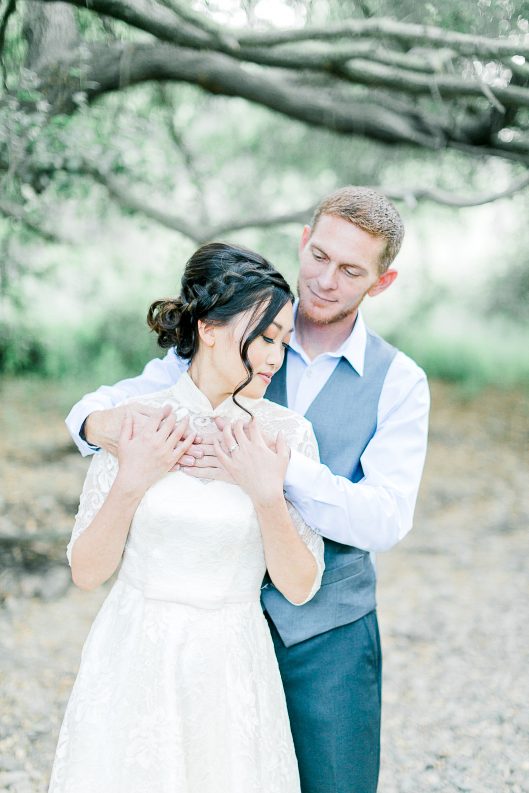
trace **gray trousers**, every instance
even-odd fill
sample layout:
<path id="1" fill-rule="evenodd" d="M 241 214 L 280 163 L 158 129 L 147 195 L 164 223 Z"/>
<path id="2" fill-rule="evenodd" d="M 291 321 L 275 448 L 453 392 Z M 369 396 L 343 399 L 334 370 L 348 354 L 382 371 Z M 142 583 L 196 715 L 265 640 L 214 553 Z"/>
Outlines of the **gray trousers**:
<path id="1" fill-rule="evenodd" d="M 381 684 L 382 659 L 377 617 L 375 610 L 357 621 L 331 630 L 288 648 L 283 643 L 271 620 L 267 615 L 271 630 L 286 697 L 291 726 L 300 772 L 302 793 L 376 793 L 380 760 Z"/>

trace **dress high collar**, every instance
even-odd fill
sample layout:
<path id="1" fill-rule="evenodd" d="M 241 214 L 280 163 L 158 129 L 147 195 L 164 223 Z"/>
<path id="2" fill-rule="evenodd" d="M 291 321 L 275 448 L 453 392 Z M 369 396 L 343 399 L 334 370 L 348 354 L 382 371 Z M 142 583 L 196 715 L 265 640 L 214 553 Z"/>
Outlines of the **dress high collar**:
<path id="1" fill-rule="evenodd" d="M 231 396 L 227 398 L 214 409 L 209 400 L 193 381 L 187 371 L 185 372 L 171 389 L 171 396 L 176 399 L 184 406 L 193 412 L 212 417 L 220 416 L 232 419 L 244 418 L 247 415 L 242 408 L 235 404 Z M 236 398 L 239 404 L 251 412 L 253 408 L 262 401 L 261 398 L 255 399 L 238 395 Z"/>

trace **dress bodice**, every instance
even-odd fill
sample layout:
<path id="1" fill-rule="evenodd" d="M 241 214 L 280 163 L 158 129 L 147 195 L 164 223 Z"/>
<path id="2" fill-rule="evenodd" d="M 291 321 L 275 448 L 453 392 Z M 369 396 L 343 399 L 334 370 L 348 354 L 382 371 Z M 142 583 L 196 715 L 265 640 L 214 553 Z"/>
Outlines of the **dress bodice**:
<path id="1" fill-rule="evenodd" d="M 204 607 L 217 607 L 222 604 L 258 599 L 265 568 L 265 563 L 259 527 L 251 500 L 239 487 L 222 482 L 195 479 L 179 471 L 166 475 L 148 490 L 139 506 L 132 523 L 123 558 L 119 578 L 142 589 L 147 597 L 182 602 Z"/>
<path id="2" fill-rule="evenodd" d="M 141 590 L 147 598 L 180 602 L 204 608 L 216 608 L 229 603 L 258 600 L 266 566 L 259 524 L 251 500 L 240 487 L 225 482 L 193 478 L 179 471 L 168 473 L 147 490 L 134 516 L 125 548 L 118 578 Z M 244 417 L 244 411 L 229 398 L 214 410 L 206 398 L 193 383 L 187 373 L 172 388 L 134 400 L 153 406 L 170 404 L 177 417 L 189 415 L 192 429 L 205 436 L 214 426 L 214 416 L 232 419 Z M 264 431 L 274 436 L 281 429 L 291 447 L 317 459 L 317 446 L 309 422 L 287 409 L 263 399 L 253 400 L 240 397 L 238 401 L 252 413 Z M 117 473 L 117 459 L 103 450 L 95 455 L 88 472 L 68 552 L 69 561 L 75 540 L 86 529 L 101 506 Z M 310 597 L 318 590 L 323 570 L 323 540 L 307 526 L 293 506 L 288 504 L 289 511 L 297 529 L 316 558 L 319 572 Z"/>

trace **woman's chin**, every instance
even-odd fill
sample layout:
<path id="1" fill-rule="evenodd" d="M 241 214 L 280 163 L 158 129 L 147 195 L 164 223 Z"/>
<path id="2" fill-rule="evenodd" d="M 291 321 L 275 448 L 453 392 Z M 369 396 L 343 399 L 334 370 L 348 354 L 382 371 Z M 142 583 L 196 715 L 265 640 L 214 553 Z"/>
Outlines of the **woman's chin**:
<path id="1" fill-rule="evenodd" d="M 241 396 L 253 399 L 258 399 L 263 397 L 269 384 L 269 383 L 264 381 L 258 374 L 247 387 L 240 392 Z"/>

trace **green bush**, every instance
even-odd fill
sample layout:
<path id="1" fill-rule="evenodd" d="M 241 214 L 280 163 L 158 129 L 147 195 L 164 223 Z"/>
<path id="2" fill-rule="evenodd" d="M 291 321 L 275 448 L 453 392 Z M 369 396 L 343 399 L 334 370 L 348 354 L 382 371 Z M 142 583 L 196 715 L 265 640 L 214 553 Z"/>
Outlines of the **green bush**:
<path id="1" fill-rule="evenodd" d="M 460 384 L 467 392 L 475 392 L 488 385 L 507 388 L 520 387 L 529 387 L 529 347 L 527 334 L 519 327 L 505 323 L 481 320 L 473 323 L 468 322 L 459 326 L 437 327 L 433 324 L 394 332 L 389 335 L 390 340 L 418 363 L 430 377 Z"/>
<path id="2" fill-rule="evenodd" d="M 157 347 L 155 338 L 148 330 L 141 313 L 122 310 L 97 317 L 77 328 L 60 326 L 41 329 L 39 337 L 34 330 L 2 327 L 0 345 L 0 372 L 9 375 L 34 375 L 57 379 L 73 379 L 93 387 L 140 373 L 147 361 L 164 353 Z M 476 319 L 472 321 L 465 317 L 456 318 L 452 316 L 450 324 L 432 317 L 421 323 L 409 323 L 384 335 L 394 344 L 412 357 L 432 377 L 461 384 L 466 391 L 474 392 L 487 385 L 506 387 L 529 386 L 529 347 L 526 334 L 521 327 L 498 319 Z"/>
<path id="3" fill-rule="evenodd" d="M 136 313 L 121 311 L 97 319 L 90 325 L 85 324 L 81 328 L 58 326 L 41 329 L 39 337 L 33 329 L 2 327 L 0 341 L 0 372 L 9 375 L 33 375 L 53 378 L 78 377 L 85 382 L 109 382 L 139 373 L 147 361 L 163 352 L 156 345 L 155 337 L 149 332 L 144 320 Z"/>

